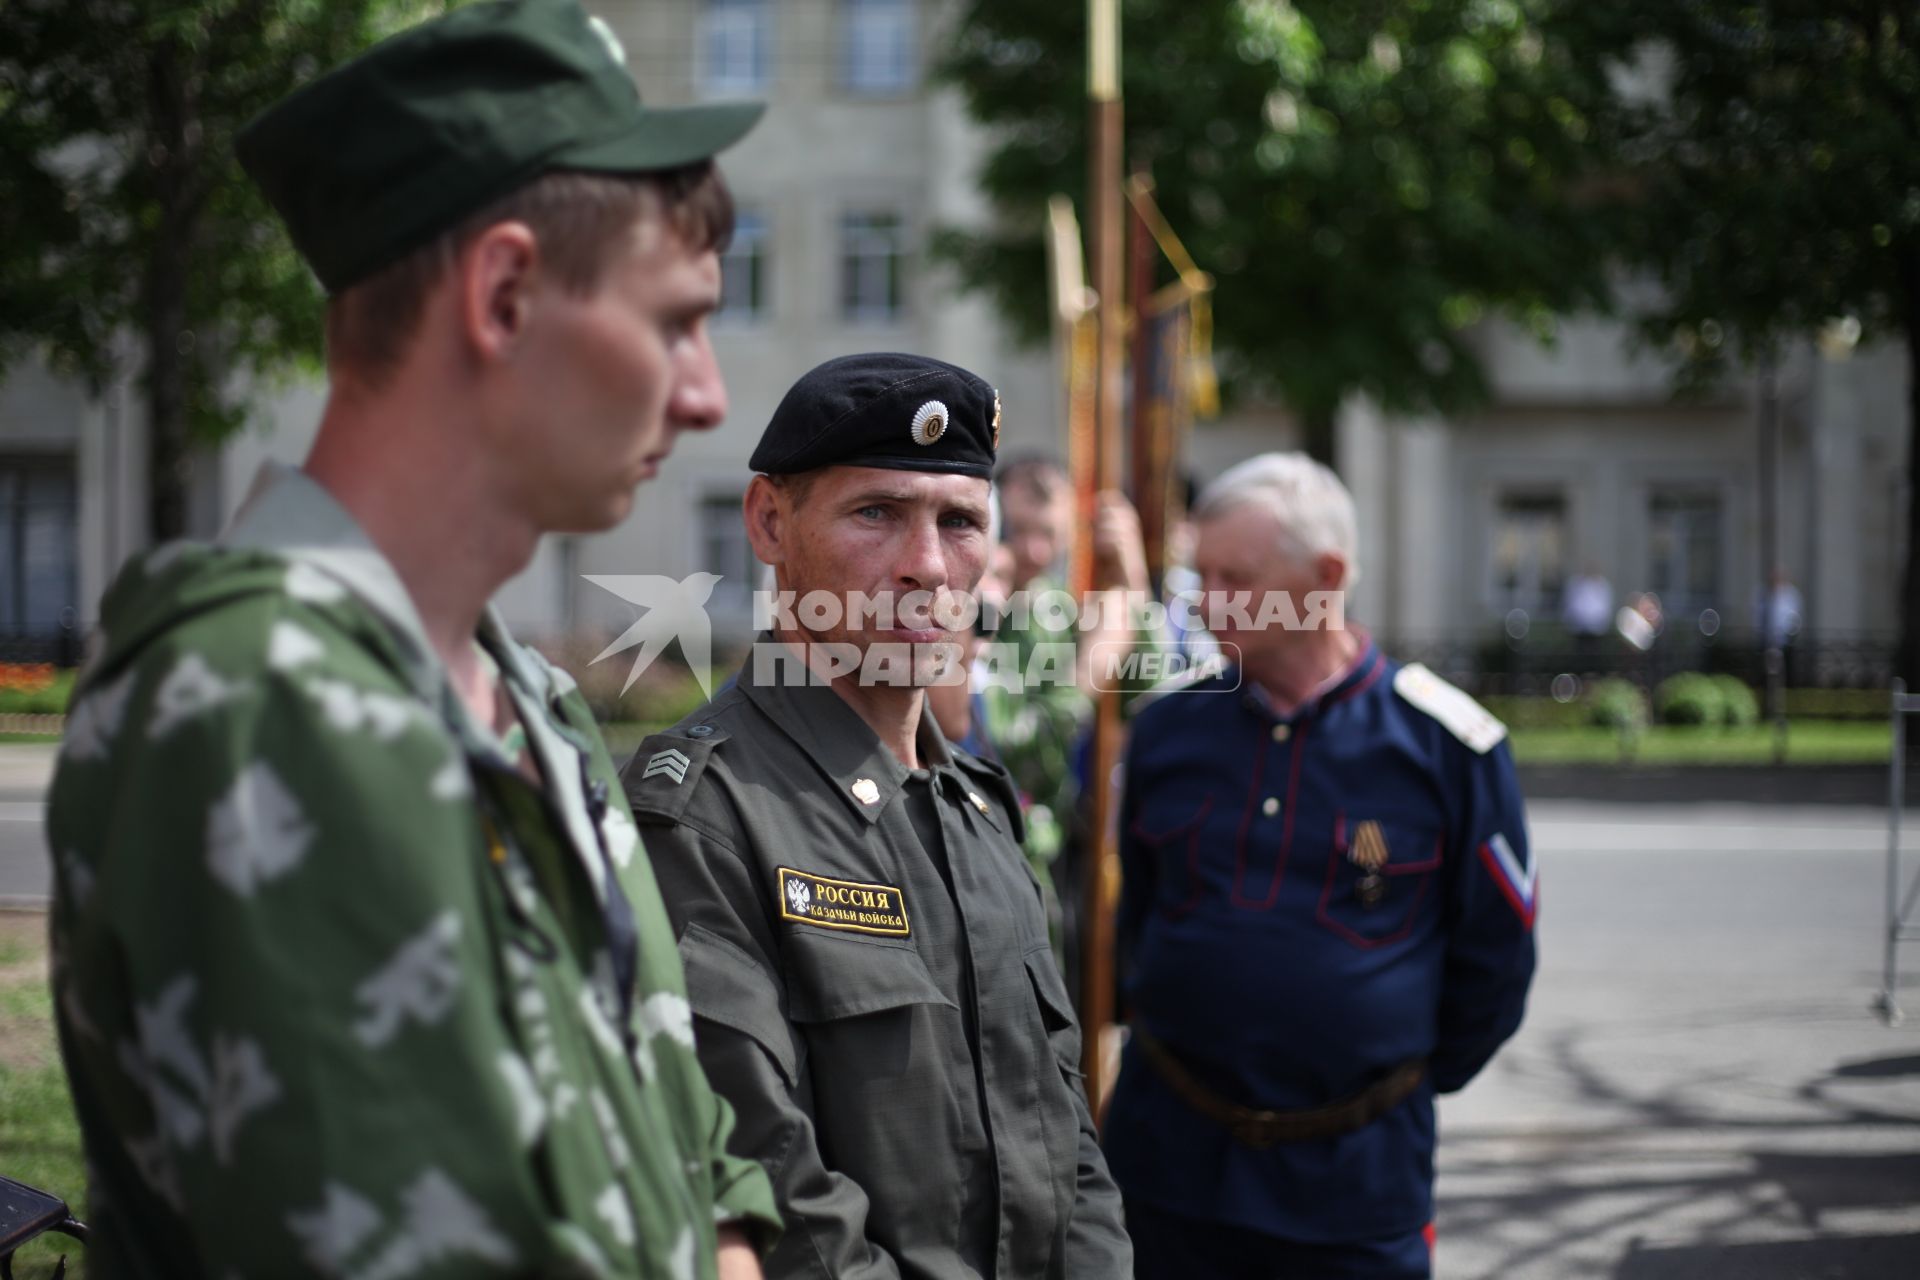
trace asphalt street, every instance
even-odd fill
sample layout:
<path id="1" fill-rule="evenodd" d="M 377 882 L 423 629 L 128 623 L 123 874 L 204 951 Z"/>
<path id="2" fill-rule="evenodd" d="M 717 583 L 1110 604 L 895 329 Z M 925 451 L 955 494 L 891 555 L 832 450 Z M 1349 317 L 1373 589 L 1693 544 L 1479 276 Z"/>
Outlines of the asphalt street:
<path id="1" fill-rule="evenodd" d="M 1542 860 L 1541 968 L 1524 1029 L 1476 1082 L 1442 1104 L 1437 1275 L 1443 1280 L 1616 1278 L 1620 1280 L 1913 1280 L 1920 1275 L 1920 943 L 1908 943 L 1902 979 L 1912 983 L 1908 1024 L 1888 1029 L 1868 1008 L 1880 985 L 1885 809 L 1539 804 L 1529 823 Z M 1902 842 L 1920 868 L 1920 829 Z"/>
<path id="2" fill-rule="evenodd" d="M 44 839 L 43 802 L 54 756 L 54 746 L 0 744 L 0 904 L 44 899 L 50 891 L 51 879 Z"/>
<path id="3" fill-rule="evenodd" d="M 1438 1280 L 1913 1280 L 1920 1275 L 1920 942 L 1907 944 L 1910 1022 L 1889 1029 L 1869 1009 L 1880 982 L 1886 811 L 1867 807 L 1797 807 L 1773 797 L 1750 806 L 1539 802 L 1529 809 L 1533 840 L 1542 862 L 1541 967 L 1526 1026 L 1477 1082 L 1441 1104 Z M 0 745 L 0 902 L 45 895 L 49 884 L 40 813 L 51 749 Z M 1920 813 L 1909 813 L 1909 867 L 1920 871 Z"/>

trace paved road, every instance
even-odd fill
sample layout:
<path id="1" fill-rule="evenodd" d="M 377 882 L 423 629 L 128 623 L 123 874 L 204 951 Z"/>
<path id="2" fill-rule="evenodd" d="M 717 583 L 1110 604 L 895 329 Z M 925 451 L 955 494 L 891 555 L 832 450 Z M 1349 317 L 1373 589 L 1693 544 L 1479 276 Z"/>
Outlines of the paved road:
<path id="1" fill-rule="evenodd" d="M 1888 1030 L 1867 1011 L 1879 981 L 1885 815 L 1877 809 L 1767 805 L 1686 807 L 1545 802 L 1532 806 L 1533 837 L 1543 859 L 1542 968 L 1527 1026 L 1478 1082 L 1442 1104 L 1439 1280 L 1910 1280 L 1920 1277 L 1920 942 L 1909 947 L 1912 1023 Z M 38 798 L 51 758 L 47 749 L 0 746 L 0 895 L 46 893 Z M 1906 842 L 1920 868 L 1920 814 Z"/>
<path id="2" fill-rule="evenodd" d="M 1531 821 L 1543 862 L 1542 966 L 1527 1026 L 1477 1082 L 1442 1105 L 1439 1280 L 1577 1280 L 1581 1278 L 1743 1280 L 1913 1280 L 1920 1275 L 1920 943 L 1909 946 L 1913 1023 L 1888 1030 L 1867 1009 L 1879 981 L 1885 814 L 1875 810 L 1537 804 Z"/>
<path id="3" fill-rule="evenodd" d="M 52 767 L 53 746 L 0 744 L 0 903 L 15 899 L 43 899 L 50 891 L 50 872 L 44 844 L 42 799 Z"/>

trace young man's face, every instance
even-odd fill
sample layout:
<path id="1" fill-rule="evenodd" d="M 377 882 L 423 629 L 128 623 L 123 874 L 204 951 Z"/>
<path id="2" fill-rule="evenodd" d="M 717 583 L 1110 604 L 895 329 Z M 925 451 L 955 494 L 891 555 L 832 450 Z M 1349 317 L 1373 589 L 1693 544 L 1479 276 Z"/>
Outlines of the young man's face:
<path id="1" fill-rule="evenodd" d="M 681 431 L 712 429 L 727 412 L 726 392 L 709 339 L 706 319 L 719 303 L 720 263 L 712 249 L 694 250 L 651 209 L 640 218 L 632 238 L 613 254 L 597 286 L 585 294 L 569 292 L 550 276 L 536 285 L 525 349 L 517 354 L 519 412 L 512 464 L 520 493 L 542 530 L 595 532 L 618 524 L 630 510 L 636 486 L 655 476 Z"/>
<path id="2" fill-rule="evenodd" d="M 769 538 L 764 525 L 755 528 L 754 497 L 749 500 L 749 527 L 760 556 L 777 567 L 781 587 L 803 598 L 810 592 L 829 592 L 842 606 L 839 622 L 805 635 L 809 641 L 850 643 L 865 652 L 874 642 L 913 647 L 915 684 L 929 683 L 958 656 L 969 632 L 941 625 L 967 618 L 954 597 L 975 590 L 988 560 L 989 481 L 968 476 L 837 465 L 818 472 L 801 497 L 792 486 L 757 498 L 775 503 L 776 527 Z M 853 592 L 892 595 L 895 627 L 882 631 L 852 620 L 845 606 Z M 921 608 L 912 608 L 906 597 L 918 594 Z"/>

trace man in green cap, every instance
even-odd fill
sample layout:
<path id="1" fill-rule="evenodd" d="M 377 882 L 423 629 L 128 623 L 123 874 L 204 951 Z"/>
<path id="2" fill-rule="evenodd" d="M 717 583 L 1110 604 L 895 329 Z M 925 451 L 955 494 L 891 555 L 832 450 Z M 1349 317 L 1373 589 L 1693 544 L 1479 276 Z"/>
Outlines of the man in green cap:
<path id="1" fill-rule="evenodd" d="M 487 602 L 550 531 L 592 532 L 618 523 L 682 431 L 716 426 L 726 401 L 703 322 L 715 306 L 732 205 L 710 157 L 748 130 L 758 108 L 643 109 L 612 34 L 570 0 L 494 0 L 407 31 L 295 93 L 245 129 L 238 150 L 326 289 L 330 398 L 304 470 L 270 469 L 217 544 L 167 546 L 125 569 L 103 604 L 103 647 L 79 686 L 49 805 L 57 889 L 52 927 L 59 1029 L 90 1168 L 95 1267 L 113 1276 L 568 1276 L 750 1279 L 779 1225 L 765 1173 L 724 1150 L 733 1119 L 694 1057 L 691 1015 L 666 913 L 606 750 L 572 681 L 506 635 Z"/>
<path id="2" fill-rule="evenodd" d="M 967 371 L 920 356 L 877 354 L 835 359 L 807 374 L 783 399 L 754 454 L 744 516 L 752 546 L 778 577 L 773 624 L 733 687 L 676 727 L 645 741 L 626 771 L 626 784 L 680 939 L 702 1063 L 740 1118 L 732 1149 L 765 1163 L 788 1228 L 766 1264 L 772 1278 L 1126 1280 L 1133 1258 L 1078 1075 L 1079 1032 L 1049 945 L 1040 891 L 1022 856 L 1019 802 L 1005 769 L 950 748 L 925 702 L 929 684 L 954 677 L 973 592 L 988 558 L 988 495 L 1000 406 L 992 388 Z"/>

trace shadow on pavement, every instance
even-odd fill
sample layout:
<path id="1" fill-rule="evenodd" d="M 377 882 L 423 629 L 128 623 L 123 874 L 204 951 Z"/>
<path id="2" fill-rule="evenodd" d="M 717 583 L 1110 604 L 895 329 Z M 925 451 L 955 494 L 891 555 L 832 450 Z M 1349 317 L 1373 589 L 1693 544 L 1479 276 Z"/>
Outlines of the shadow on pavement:
<path id="1" fill-rule="evenodd" d="M 1752 1154 L 1756 1177 L 1777 1183 L 1797 1207 L 1808 1226 L 1819 1227 L 1822 1214 L 1836 1210 L 1859 1208 L 1906 1208 L 1920 1202 L 1920 1153 L 1835 1156 L 1759 1151 Z M 1920 1276 L 1920 1268 L 1909 1274 Z"/>
<path id="2" fill-rule="evenodd" d="M 1551 1037 L 1533 1068 L 1570 1086 L 1567 1114 L 1608 1118 L 1593 1128 L 1484 1128 L 1441 1136 L 1446 1163 L 1438 1189 L 1442 1274 L 1488 1280 L 1497 1277 L 1613 1277 L 1618 1280 L 1682 1277 L 1718 1280 L 1920 1280 L 1920 1236 L 1830 1235 L 1833 1213 L 1920 1209 L 1920 1151 L 1855 1152 L 1843 1135 L 1849 1130 L 1882 1135 L 1914 1126 L 1912 1115 L 1889 1114 L 1825 1093 L 1835 1079 L 1894 1080 L 1920 1074 L 1920 1055 L 1863 1060 L 1838 1066 L 1798 1087 L 1796 1113 L 1771 1116 L 1716 1105 L 1715 1094 L 1751 1084 L 1744 1069 L 1720 1078 L 1694 1078 L 1684 1087 L 1646 1092 L 1623 1087 L 1602 1069 L 1578 1030 Z M 1445 1241 L 1472 1242 L 1476 1266 L 1446 1270 Z M 1809 1139 L 1839 1143 L 1839 1151 L 1781 1150 Z M 1648 1235 L 1687 1242 L 1646 1247 Z M 1754 1241 L 1754 1234 L 1812 1238 Z"/>
<path id="3" fill-rule="evenodd" d="M 1873 1080 L 1915 1076 L 1920 1076 L 1920 1054 L 1863 1060 L 1843 1064 L 1835 1068 L 1831 1074 L 1836 1078 Z"/>
<path id="4" fill-rule="evenodd" d="M 1630 1251 L 1613 1274 L 1616 1280 L 1911 1280 L 1920 1274 L 1920 1235 L 1891 1237 L 1849 1237 L 1790 1242 L 1666 1247 Z"/>

